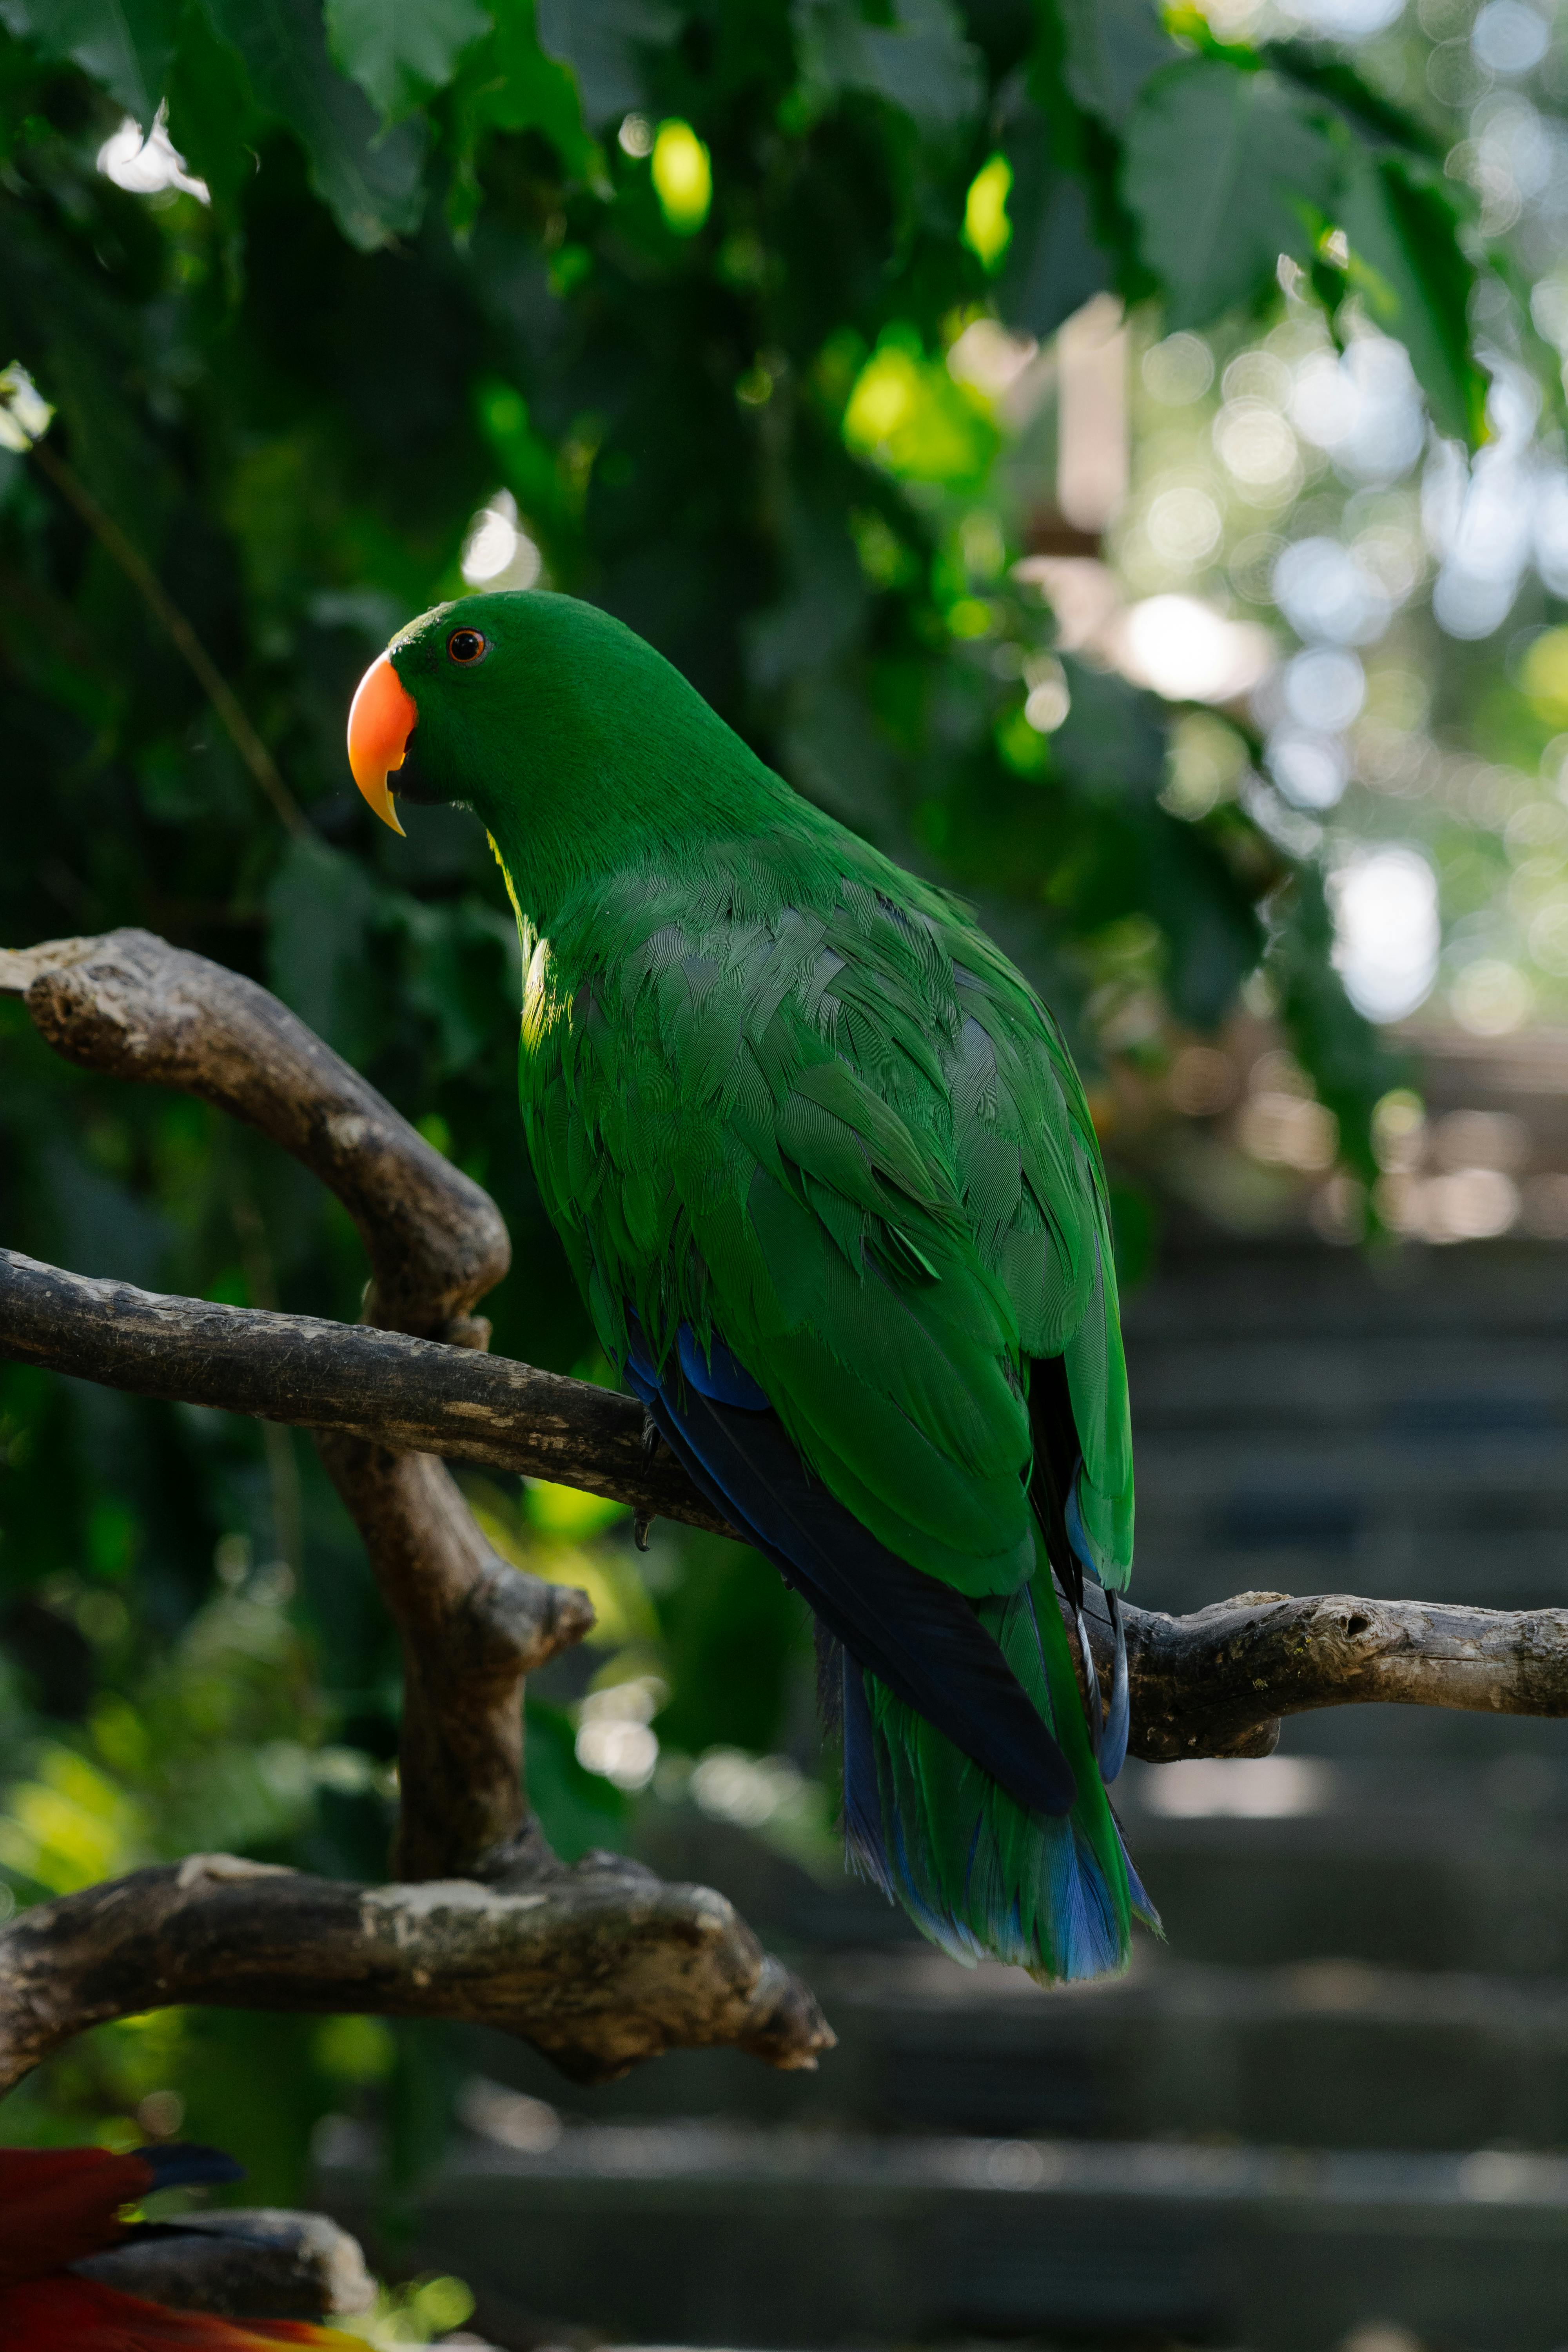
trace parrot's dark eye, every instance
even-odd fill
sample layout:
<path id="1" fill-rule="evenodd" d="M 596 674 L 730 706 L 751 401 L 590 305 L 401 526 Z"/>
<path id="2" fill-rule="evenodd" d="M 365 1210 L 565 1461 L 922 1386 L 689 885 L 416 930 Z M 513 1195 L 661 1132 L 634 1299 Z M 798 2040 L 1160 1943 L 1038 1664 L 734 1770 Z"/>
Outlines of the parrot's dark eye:
<path id="1" fill-rule="evenodd" d="M 453 631 L 447 641 L 447 649 L 449 660 L 460 666 L 471 666 L 482 659 L 487 651 L 487 640 L 481 633 L 470 627 L 462 627 Z"/>

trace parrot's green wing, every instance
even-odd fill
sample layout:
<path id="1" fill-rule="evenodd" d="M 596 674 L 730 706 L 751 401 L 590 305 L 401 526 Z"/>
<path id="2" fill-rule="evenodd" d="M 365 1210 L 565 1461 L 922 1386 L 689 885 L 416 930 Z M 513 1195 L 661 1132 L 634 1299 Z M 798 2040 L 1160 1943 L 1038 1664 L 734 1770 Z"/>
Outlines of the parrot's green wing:
<path id="1" fill-rule="evenodd" d="M 660 1383 L 693 1381 L 724 1405 L 722 1363 L 757 1386 L 820 1486 L 887 1552 L 970 1600 L 1060 1744 L 1078 1750 L 1073 1839 L 1107 1879 L 1110 1946 L 1124 1948 L 1127 1899 L 1119 1842 L 1088 1753 L 1066 1642 L 1029 1494 L 1043 1401 L 1067 1399 L 1071 1427 L 1049 1432 L 1077 1559 L 1118 1586 L 1131 1564 L 1131 1455 L 1103 1174 L 1083 1094 L 1054 1023 L 1021 978 L 958 907 L 842 835 L 807 834 L 709 852 L 699 874 L 630 873 L 558 919 L 531 953 L 524 999 L 521 1098 L 538 1178 L 611 1357 Z M 1068 1974 L 1047 1930 L 1046 1885 L 1061 1860 L 1035 1854 L 1036 1897 L 1021 1898 L 1017 1855 L 1032 1819 L 889 1685 L 859 1675 L 869 1699 L 846 1698 L 847 1801 L 852 1743 L 870 1738 L 884 1825 L 903 1823 L 921 1789 L 931 1851 L 895 1874 L 899 1892 L 943 1939 L 996 1948 L 996 1918 L 1016 1909 L 1011 1957 Z M 978 1807 L 993 1879 L 973 1923 Z"/>
<path id="2" fill-rule="evenodd" d="M 955 905 L 847 842 L 858 871 L 758 873 L 756 845 L 747 845 L 743 877 L 629 878 L 535 947 L 526 983 L 521 1070 L 524 1116 L 547 1207 L 567 1242 L 605 1349 L 625 1362 L 626 1310 L 635 1309 L 660 1362 L 685 1321 L 705 1347 L 714 1328 L 766 1391 L 822 1481 L 898 1554 L 972 1595 L 1012 1591 L 1030 1570 L 1028 1361 L 1062 1357 L 1079 1451 L 1081 1521 L 1104 1582 L 1124 1584 L 1131 1566 L 1132 1501 L 1129 1419 L 1103 1173 L 1082 1090 L 1054 1023 L 1021 978 Z"/>

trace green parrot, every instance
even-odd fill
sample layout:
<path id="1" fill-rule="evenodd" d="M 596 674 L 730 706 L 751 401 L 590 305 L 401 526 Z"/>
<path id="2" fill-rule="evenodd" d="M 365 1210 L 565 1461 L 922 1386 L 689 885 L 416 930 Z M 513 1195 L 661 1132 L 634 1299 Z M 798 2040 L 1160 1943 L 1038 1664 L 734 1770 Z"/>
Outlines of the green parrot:
<path id="1" fill-rule="evenodd" d="M 1134 1914 L 1156 1926 L 1105 1792 L 1126 1751 L 1127 1678 L 1116 1597 L 1131 1568 L 1132 1478 L 1129 1411 L 1103 1169 L 1081 1086 L 1052 1014 L 958 900 L 905 872 L 798 795 L 752 753 L 666 659 L 603 610 L 560 593 L 469 595 L 410 623 L 364 676 L 349 718 L 350 766 L 369 804 L 401 832 L 393 800 L 467 804 L 487 827 L 517 913 L 523 957 L 520 1100 L 536 1178 L 605 1352 L 700 1491 L 808 1602 L 816 1619 L 825 1717 L 842 1757 L 844 1835 L 849 1860 L 955 1958 L 999 1957 L 1049 1982 L 1089 1977 L 1124 1965 Z M 1101 1584 L 1119 1639 L 1111 1705 L 1080 1704 L 1063 1596 L 1081 1643 L 1084 1576 Z"/>

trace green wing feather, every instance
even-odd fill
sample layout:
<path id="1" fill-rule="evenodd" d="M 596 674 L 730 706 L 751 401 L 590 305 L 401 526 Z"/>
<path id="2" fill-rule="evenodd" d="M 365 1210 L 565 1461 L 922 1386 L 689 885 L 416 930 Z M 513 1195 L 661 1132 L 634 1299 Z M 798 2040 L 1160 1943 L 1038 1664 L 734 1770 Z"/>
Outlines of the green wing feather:
<path id="1" fill-rule="evenodd" d="M 1080 1452 L 1079 1517 L 1103 1582 L 1120 1588 L 1131 1572 L 1133 1475 L 1104 1172 L 1080 1084 L 1049 1012 L 959 905 L 825 824 L 772 842 L 710 845 L 700 869 L 676 875 L 631 872 L 564 912 L 529 954 L 521 1067 L 523 1113 L 540 1183 L 611 1357 L 626 1360 L 629 1307 L 662 1361 L 685 1322 L 706 1347 L 716 1330 L 763 1388 L 813 1473 L 890 1550 L 974 1600 L 1078 1769 L 1081 1797 L 1070 1828 L 1108 1877 L 1122 1950 L 1130 1900 L 1118 1835 L 1089 1755 L 1060 1615 L 1028 1502 L 1030 1360 L 1062 1357 Z M 977 1805 L 985 1816 L 987 1865 L 1011 1875 L 1019 1909 L 1018 1958 L 1058 1974 L 1047 1879 L 1061 1867 L 1027 1816 L 942 1738 L 868 1677 L 887 1801 L 923 1806 L 932 1904 L 948 1921 L 995 1919 L 994 1890 L 972 1885 Z"/>

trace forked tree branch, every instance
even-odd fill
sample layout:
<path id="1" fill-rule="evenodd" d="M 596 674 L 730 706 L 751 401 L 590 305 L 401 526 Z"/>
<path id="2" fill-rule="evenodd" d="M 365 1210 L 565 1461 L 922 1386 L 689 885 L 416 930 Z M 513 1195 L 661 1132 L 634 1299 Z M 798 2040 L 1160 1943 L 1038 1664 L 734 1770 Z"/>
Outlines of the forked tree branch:
<path id="1" fill-rule="evenodd" d="M 247 1867 L 238 1879 L 148 1873 L 26 1914 L 0 1938 L 0 2052 L 9 2037 L 19 2072 L 86 2024 L 175 2000 L 494 2018 L 584 2072 L 611 2072 L 674 2042 L 735 2042 L 780 2065 L 809 2064 L 832 2038 L 808 1990 L 766 1958 L 720 1897 L 600 1867 L 567 1872 L 549 1851 L 528 1808 L 522 1771 L 522 1678 L 593 1624 L 586 1596 L 520 1572 L 489 1547 L 444 1465 L 396 1412 L 268 1411 L 267 1376 L 247 1410 L 312 1427 L 326 1467 L 358 1527 L 404 1649 L 399 1824 L 393 1865 L 407 1880 L 458 1885 L 437 1915 L 423 1909 L 415 1886 L 374 1894 Z M 508 1269 L 510 1244 L 495 1205 L 264 989 L 141 931 L 0 954 L 0 992 L 19 994 L 46 1042 L 85 1068 L 193 1092 L 272 1137 L 335 1191 L 361 1230 L 372 1271 L 362 1327 L 247 1315 L 242 1340 L 309 1398 L 316 1364 L 342 1339 L 360 1349 L 367 1390 L 371 1365 L 454 1367 L 487 1385 L 489 1326 L 471 1310 Z M 8 1259 L 13 1327 L 0 1351 L 66 1367 L 50 1349 L 47 1327 L 71 1325 L 70 1278 Z M 98 1334 L 122 1365 L 138 1320 L 111 1286 L 88 1285 L 107 1308 Z M 176 1385 L 110 1375 L 111 1384 L 175 1396 Z M 172 1321 L 217 1311 L 181 1301 Z M 154 1326 L 172 1328 L 162 1301 L 148 1300 Z"/>
<path id="2" fill-rule="evenodd" d="M 309 1427 L 359 1528 L 404 1641 L 405 1670 L 398 1871 L 416 1884 L 365 1891 L 214 1858 L 132 1878 L 26 1913 L 0 1939 L 0 2087 L 87 2023 L 173 2000 L 483 2018 L 534 2041 L 572 2071 L 599 2076 L 675 2043 L 729 2040 L 780 2065 L 808 2064 L 831 2038 L 808 1991 L 763 1955 L 721 1896 L 659 1884 L 605 1856 L 567 1873 L 542 1845 L 520 1776 L 521 1677 L 590 1622 L 584 1597 L 519 1573 L 489 1549 L 438 1456 L 547 1476 L 730 1534 L 667 1454 L 648 1461 L 632 1401 L 482 1353 L 489 1329 L 471 1309 L 507 1267 L 508 1240 L 494 1205 L 262 989 L 138 931 L 0 954 L 0 990 L 20 994 L 47 1042 L 85 1067 L 196 1093 L 272 1136 L 339 1193 L 364 1235 L 373 1277 L 360 1327 L 151 1295 L 0 1252 L 0 1353 L 127 1390 Z M 1284 1715 L 1370 1699 L 1545 1716 L 1568 1713 L 1568 1612 L 1500 1612 L 1347 1599 L 1247 1594 L 1184 1619 L 1127 1610 L 1135 1752 L 1152 1759 L 1268 1753 Z"/>

